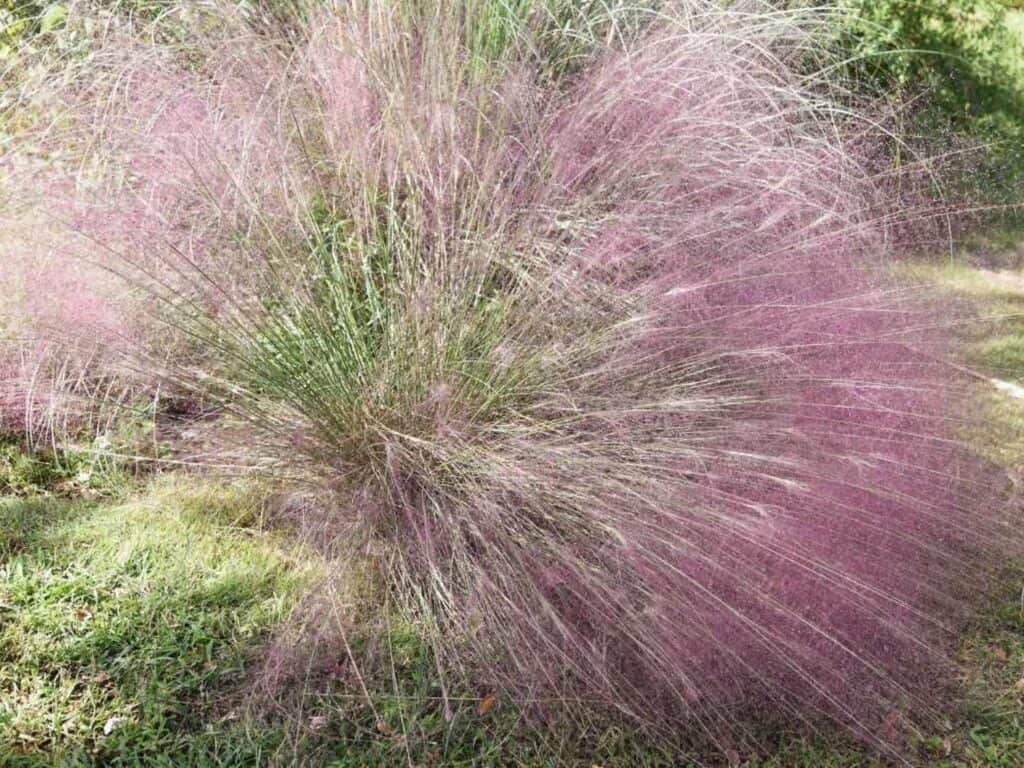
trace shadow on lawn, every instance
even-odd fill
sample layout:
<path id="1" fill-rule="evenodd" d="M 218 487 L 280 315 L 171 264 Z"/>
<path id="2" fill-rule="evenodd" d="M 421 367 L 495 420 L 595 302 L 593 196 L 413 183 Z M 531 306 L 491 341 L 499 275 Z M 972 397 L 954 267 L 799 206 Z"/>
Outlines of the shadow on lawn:
<path id="1" fill-rule="evenodd" d="M 89 513 L 89 505 L 49 497 L 28 498 L 10 498 L 0 500 L 0 563 L 5 563 L 14 556 L 29 549 L 45 546 L 48 538 L 54 535 L 59 535 L 60 529 L 80 515 Z"/>

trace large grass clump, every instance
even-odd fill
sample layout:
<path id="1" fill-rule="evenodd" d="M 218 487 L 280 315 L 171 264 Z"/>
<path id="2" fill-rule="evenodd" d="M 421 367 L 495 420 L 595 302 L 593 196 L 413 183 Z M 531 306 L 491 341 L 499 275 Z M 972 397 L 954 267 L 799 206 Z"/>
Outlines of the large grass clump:
<path id="1" fill-rule="evenodd" d="M 281 28 L 254 11 L 212 2 L 147 22 L 75 3 L 60 52 L 38 51 L 20 76 L 20 109 L 35 116 L 9 182 L 18 192 L 9 219 L 31 217 L 33 246 L 88 266 L 118 342 L 80 365 L 121 404 L 147 397 L 205 417 L 189 430 L 188 461 L 264 471 L 321 492 L 307 513 L 325 539 L 371 563 L 388 599 L 429 641 L 442 679 L 439 701 L 467 681 L 494 686 L 539 716 L 602 710 L 656 727 L 686 727 L 728 754 L 746 749 L 760 717 L 833 718 L 866 740 L 898 751 L 917 719 L 934 715 L 950 630 L 985 572 L 985 546 L 1012 538 L 995 515 L 993 478 L 957 440 L 966 385 L 943 360 L 942 318 L 888 276 L 902 224 L 928 215 L 889 195 L 869 124 L 829 100 L 805 67 L 820 52 L 811 21 L 751 4 L 731 8 L 690 0 L 647 8 L 541 0 L 315 3 Z M 29 311 L 35 335 L 61 345 L 66 325 Z M 69 394 L 81 413 L 106 398 L 94 388 Z M 83 310 L 76 334 L 94 323 Z"/>

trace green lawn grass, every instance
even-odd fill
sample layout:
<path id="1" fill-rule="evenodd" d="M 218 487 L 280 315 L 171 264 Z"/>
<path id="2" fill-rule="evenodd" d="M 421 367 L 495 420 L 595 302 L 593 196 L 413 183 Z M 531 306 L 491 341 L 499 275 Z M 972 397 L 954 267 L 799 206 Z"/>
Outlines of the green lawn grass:
<path id="1" fill-rule="evenodd" d="M 277 537 L 259 532 L 237 491 L 220 487 L 197 489 L 166 483 L 128 503 L 98 504 L 48 498 L 8 499 L 0 503 L 0 766 L 151 765 L 255 765 L 273 740 L 250 732 L 241 740 L 216 719 L 228 715 L 221 704 L 244 684 L 248 660 L 289 609 L 316 567 Z"/>
<path id="2" fill-rule="evenodd" d="M 654 748 L 639 735 L 612 729 L 582 730 L 527 727 L 502 702 L 486 713 L 472 696 L 447 719 L 439 708 L 433 661 L 413 628 L 396 625 L 389 634 L 390 674 L 367 681 L 373 702 L 364 701 L 351 681 L 323 679 L 282 695 L 289 701 L 269 710 L 252 708 L 249 694 L 268 645 L 326 567 L 319 555 L 300 547 L 288 533 L 264 526 L 261 497 L 251 486 L 162 478 L 142 489 L 85 500 L 80 492 L 67 493 L 68 472 L 51 474 L 7 456 L 7 498 L 0 500 L 0 767 L 39 768 L 43 766 L 396 766 L 686 766 L 678 751 Z M 950 703 L 949 728 L 922 736 L 917 752 L 922 765 L 1006 768 L 1024 766 L 1024 564 L 1008 571 L 960 645 L 962 699 Z M 905 270 L 913 281 L 933 285 L 957 307 L 968 363 L 984 375 L 1024 384 L 1024 275 L 951 263 L 921 263 Z M 840 734 L 779 733 L 770 754 L 745 764 L 753 768 L 830 768 L 877 765 L 872 757 Z M 1017 474 L 1024 465 L 1024 402 L 994 390 L 983 397 L 991 428 L 972 437 L 979 449 Z"/>

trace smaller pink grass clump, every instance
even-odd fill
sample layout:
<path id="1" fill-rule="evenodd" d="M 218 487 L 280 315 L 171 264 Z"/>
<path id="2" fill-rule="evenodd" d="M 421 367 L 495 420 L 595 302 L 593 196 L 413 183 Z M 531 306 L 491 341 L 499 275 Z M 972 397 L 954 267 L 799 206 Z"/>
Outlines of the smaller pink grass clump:
<path id="1" fill-rule="evenodd" d="M 76 431 L 89 424 L 91 407 L 114 392 L 114 373 L 127 349 L 135 347 L 118 283 L 74 255 L 75 239 L 49 240 L 47 234 L 54 231 L 47 221 L 6 221 L 9 235 L 0 252 L 3 274 L 2 290 L 6 301 L 0 321 L 0 354 L 3 392 L 0 424 L 6 433 L 25 433 L 34 439 L 43 439 L 55 432 Z"/>
<path id="2" fill-rule="evenodd" d="M 288 216 L 280 154 L 289 151 L 276 143 L 273 80 L 265 76 L 265 48 L 253 43 L 243 69 L 236 60 L 210 58 L 199 77 L 161 48 L 139 44 L 132 27 L 101 11 L 108 35 L 88 42 L 89 55 L 68 67 L 55 86 L 46 80 L 44 68 L 22 89 L 31 94 L 23 109 L 30 114 L 45 108 L 51 116 L 21 138 L 32 151 L 12 155 L 10 187 L 17 190 L 4 214 L 8 233 L 0 253 L 4 294 L 13 298 L 4 310 L 4 420 L 10 431 L 46 435 L 61 424 L 71 433 L 103 428 L 111 406 L 138 405 L 161 389 L 174 393 L 174 379 L 160 379 L 169 359 L 182 366 L 194 361 L 186 331 L 169 318 L 154 292 L 174 288 L 180 299 L 215 308 L 225 297 L 181 278 L 183 270 L 222 270 L 215 260 L 224 239 L 267 226 L 273 216 Z M 239 262 L 230 264 L 234 295 L 242 295 L 249 286 Z M 254 215 L 246 196 L 258 196 L 262 206 Z"/>
<path id="3" fill-rule="evenodd" d="M 288 216 L 289 167 L 282 165 L 290 150 L 275 132 L 278 105 L 274 76 L 265 74 L 260 48 L 250 51 L 245 62 L 209 60 L 199 76 L 156 50 L 134 50 L 126 40 L 111 61 L 88 71 L 95 80 L 72 111 L 80 130 L 102 134 L 99 158 L 86 156 L 82 162 L 100 165 L 100 174 L 89 191 L 70 195 L 47 207 L 55 214 L 64 206 L 75 212 L 68 229 L 89 238 L 108 254 L 100 262 L 138 282 L 153 281 L 184 291 L 189 287 L 169 274 L 167 262 L 173 258 L 177 269 L 214 270 L 226 268 L 216 262 L 225 239 L 237 239 L 270 227 L 275 219 Z M 96 98 L 111 106 L 106 113 L 93 119 L 91 111 Z M 244 279 L 238 264 L 232 263 L 235 280 Z M 259 212 L 252 210 L 251 199 L 260 200 Z"/>

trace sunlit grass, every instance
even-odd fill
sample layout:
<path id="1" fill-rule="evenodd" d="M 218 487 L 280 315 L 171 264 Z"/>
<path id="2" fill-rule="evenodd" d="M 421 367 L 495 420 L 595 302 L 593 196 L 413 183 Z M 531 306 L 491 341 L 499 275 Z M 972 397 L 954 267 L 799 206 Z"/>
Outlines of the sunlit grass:
<path id="1" fill-rule="evenodd" d="M 1024 381 L 1024 272 L 1006 268 L 991 269 L 971 266 L 960 259 L 941 262 L 921 262 L 903 267 L 901 271 L 915 282 L 934 287 L 951 308 L 950 326 L 963 345 L 967 361 L 981 373 L 1017 383 Z"/>

